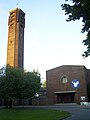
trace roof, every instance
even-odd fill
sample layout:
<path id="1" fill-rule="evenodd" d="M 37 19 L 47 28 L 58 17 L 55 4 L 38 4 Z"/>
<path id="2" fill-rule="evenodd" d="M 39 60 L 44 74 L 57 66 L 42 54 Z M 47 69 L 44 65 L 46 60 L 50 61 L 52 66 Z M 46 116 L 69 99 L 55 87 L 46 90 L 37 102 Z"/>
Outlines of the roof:
<path id="1" fill-rule="evenodd" d="M 58 91 L 53 93 L 57 94 L 68 93 L 75 93 L 77 91 Z"/>
<path id="2" fill-rule="evenodd" d="M 58 67 L 47 70 L 46 73 L 48 71 L 55 70 L 55 69 L 67 67 L 67 68 L 72 67 L 82 67 L 86 69 L 88 69 L 83 65 L 60 65 L 62 66 L 58 66 Z"/>
<path id="3" fill-rule="evenodd" d="M 9 11 L 9 13 L 11 13 L 15 11 L 20 11 L 25 14 L 20 8 L 16 8 L 14 9 Z"/>

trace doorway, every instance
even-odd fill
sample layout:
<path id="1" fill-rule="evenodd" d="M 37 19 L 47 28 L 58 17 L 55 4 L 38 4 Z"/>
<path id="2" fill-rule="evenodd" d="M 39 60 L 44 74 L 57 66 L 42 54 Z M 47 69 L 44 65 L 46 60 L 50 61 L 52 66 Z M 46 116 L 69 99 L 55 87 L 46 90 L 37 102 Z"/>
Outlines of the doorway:
<path id="1" fill-rule="evenodd" d="M 75 93 L 57 93 L 57 103 L 74 103 L 75 102 L 74 99 Z"/>

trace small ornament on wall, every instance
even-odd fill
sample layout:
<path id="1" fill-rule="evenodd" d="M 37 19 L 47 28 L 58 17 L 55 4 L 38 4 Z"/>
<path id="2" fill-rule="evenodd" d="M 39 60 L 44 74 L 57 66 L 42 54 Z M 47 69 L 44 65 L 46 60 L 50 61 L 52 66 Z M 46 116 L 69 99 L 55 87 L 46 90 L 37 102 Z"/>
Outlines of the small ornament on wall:
<path id="1" fill-rule="evenodd" d="M 72 88 L 75 88 L 73 89 L 78 88 L 80 87 L 80 81 L 76 79 L 75 79 L 73 80 L 72 80 L 71 84 Z"/>

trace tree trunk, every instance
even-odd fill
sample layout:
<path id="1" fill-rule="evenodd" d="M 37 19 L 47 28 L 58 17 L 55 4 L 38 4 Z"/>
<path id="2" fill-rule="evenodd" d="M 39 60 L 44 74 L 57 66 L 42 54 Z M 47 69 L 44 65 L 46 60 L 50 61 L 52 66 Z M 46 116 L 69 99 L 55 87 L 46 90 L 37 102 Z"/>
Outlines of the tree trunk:
<path id="1" fill-rule="evenodd" d="M 7 99 L 9 98 L 5 98 L 5 104 L 6 108 L 12 108 L 12 99 L 11 98 Z"/>
<path id="2" fill-rule="evenodd" d="M 12 108 L 12 98 L 10 98 L 9 101 L 9 108 Z"/>
<path id="3" fill-rule="evenodd" d="M 5 98 L 5 105 L 7 109 L 8 107 L 8 100 L 9 99 Z"/>

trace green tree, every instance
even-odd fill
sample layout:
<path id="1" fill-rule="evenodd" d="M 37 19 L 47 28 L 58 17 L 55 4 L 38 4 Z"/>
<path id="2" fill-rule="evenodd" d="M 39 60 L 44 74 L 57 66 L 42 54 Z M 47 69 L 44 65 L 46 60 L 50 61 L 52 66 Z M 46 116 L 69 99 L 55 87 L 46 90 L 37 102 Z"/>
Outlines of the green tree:
<path id="1" fill-rule="evenodd" d="M 12 101 L 14 98 L 18 98 L 18 96 L 20 96 L 22 90 L 23 82 L 23 71 L 20 69 L 15 68 L 11 67 L 6 67 L 5 71 L 5 75 L 0 77 L 0 92 L 1 96 L 5 101 L 6 108 L 7 106 L 12 107 Z"/>
<path id="2" fill-rule="evenodd" d="M 24 77 L 24 83 L 25 81 L 24 86 L 26 88 L 22 89 L 24 90 L 23 93 L 23 97 L 25 98 L 29 98 L 35 95 L 35 93 L 39 93 L 40 87 L 41 86 L 40 82 L 41 80 L 39 72 L 35 71 L 31 72 L 25 72 L 24 75 L 23 79 Z"/>
<path id="3" fill-rule="evenodd" d="M 46 88 L 46 80 L 44 80 L 42 84 L 42 87 L 45 88 Z"/>
<path id="4" fill-rule="evenodd" d="M 23 70 L 16 68 L 11 67 L 7 67 L 5 70 L 5 75 L 2 75 L 0 78 L 0 95 L 1 99 L 4 99 L 5 100 L 5 104 L 8 109 L 8 105 L 11 109 L 12 107 L 12 103 L 13 99 L 17 98 L 21 99 L 22 98 L 29 98 L 33 96 L 35 96 L 33 95 L 37 92 L 39 92 L 40 86 L 40 74 L 34 71 L 35 72 L 27 72 Z"/>
<path id="5" fill-rule="evenodd" d="M 90 0 L 65 0 L 67 3 L 67 1 L 71 1 L 73 3 L 69 4 L 62 4 L 61 7 L 62 5 L 62 10 L 65 10 L 65 15 L 68 15 L 68 19 L 65 21 L 71 21 L 80 20 L 78 19 L 82 18 L 83 26 L 81 32 L 84 33 L 85 33 L 86 31 L 87 35 L 85 40 L 83 40 L 84 45 L 87 47 L 87 50 L 84 52 L 83 57 L 88 57 L 90 54 Z"/>

